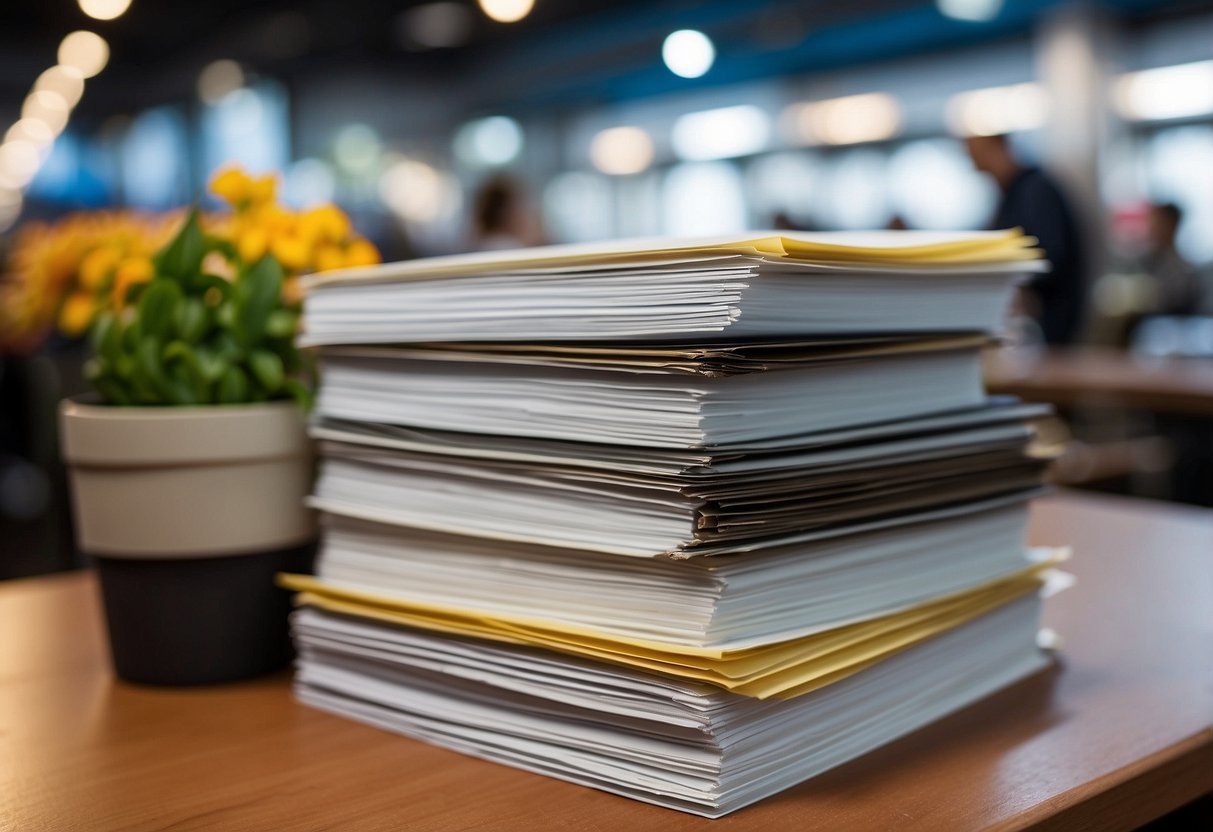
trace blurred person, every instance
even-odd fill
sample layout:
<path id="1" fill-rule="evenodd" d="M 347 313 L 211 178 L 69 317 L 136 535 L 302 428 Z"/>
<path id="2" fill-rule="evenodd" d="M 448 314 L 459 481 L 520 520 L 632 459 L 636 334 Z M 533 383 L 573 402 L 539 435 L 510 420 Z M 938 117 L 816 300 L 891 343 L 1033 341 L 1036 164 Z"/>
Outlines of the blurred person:
<path id="1" fill-rule="evenodd" d="M 519 248 L 542 244 L 543 236 L 538 217 L 520 184 L 510 177 L 498 174 L 481 185 L 475 196 L 473 208 L 473 247 L 479 251 Z"/>
<path id="2" fill-rule="evenodd" d="M 788 212 L 784 211 L 778 211 L 773 216 L 770 225 L 771 229 L 784 231 L 797 231 L 801 230 Z"/>
<path id="3" fill-rule="evenodd" d="M 1052 266 L 1051 272 L 1037 276 L 1024 287 L 1023 306 L 1038 323 L 1045 342 L 1051 345 L 1070 344 L 1076 339 L 1083 307 L 1085 268 L 1085 255 L 1081 231 L 1068 201 L 1058 185 L 1039 168 L 1020 164 L 1013 154 L 1006 136 L 978 136 L 967 139 L 966 145 L 975 168 L 993 177 L 1002 194 L 991 228 L 998 229 L 1021 227 L 1025 233 L 1036 237 Z"/>
<path id="4" fill-rule="evenodd" d="M 1178 230 L 1182 221 L 1182 211 L 1173 203 L 1151 204 L 1148 217 L 1148 250 L 1142 260 L 1142 267 L 1153 283 L 1155 300 L 1153 312 L 1164 315 L 1190 315 L 1199 312 L 1202 301 L 1202 287 L 1196 269 L 1177 251 L 1175 243 Z"/>
<path id="5" fill-rule="evenodd" d="M 773 230 L 795 232 L 813 232 L 819 230 L 811 223 L 795 217 L 789 211 L 781 210 L 775 213 L 772 217 L 768 227 Z"/>

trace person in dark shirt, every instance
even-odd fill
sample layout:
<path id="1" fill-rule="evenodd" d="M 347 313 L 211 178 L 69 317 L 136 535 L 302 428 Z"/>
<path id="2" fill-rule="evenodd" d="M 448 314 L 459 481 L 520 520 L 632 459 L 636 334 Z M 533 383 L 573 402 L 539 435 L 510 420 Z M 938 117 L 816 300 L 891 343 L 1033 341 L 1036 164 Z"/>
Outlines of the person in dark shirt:
<path id="1" fill-rule="evenodd" d="M 1202 308 L 1202 288 L 1200 279 L 1194 267 L 1186 261 L 1176 248 L 1176 236 L 1182 221 L 1182 210 L 1173 203 L 1150 205 L 1148 233 L 1149 248 L 1143 258 L 1142 265 L 1154 285 L 1155 297 L 1153 312 L 1164 315 L 1194 315 Z"/>
<path id="2" fill-rule="evenodd" d="M 1029 296 L 1027 306 L 1040 325 L 1045 342 L 1056 346 L 1072 343 L 1077 337 L 1082 312 L 1085 289 L 1085 255 L 1081 233 L 1073 211 L 1059 187 L 1040 168 L 1022 166 L 1015 158 L 1005 136 L 978 136 L 967 139 L 967 148 L 976 169 L 993 176 L 1002 194 L 992 225 L 996 229 L 1022 227 L 1025 233 L 1036 237 L 1052 265 L 1052 271 L 1038 276 L 1025 287 Z"/>

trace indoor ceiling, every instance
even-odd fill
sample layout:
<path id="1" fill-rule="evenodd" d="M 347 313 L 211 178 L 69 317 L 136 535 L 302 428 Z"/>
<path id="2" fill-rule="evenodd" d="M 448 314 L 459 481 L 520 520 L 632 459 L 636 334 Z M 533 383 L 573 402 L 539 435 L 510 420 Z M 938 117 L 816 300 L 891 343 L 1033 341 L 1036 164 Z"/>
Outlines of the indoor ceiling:
<path id="1" fill-rule="evenodd" d="M 413 34 L 418 19 L 408 13 L 427 3 L 396 0 L 218 0 L 179 2 L 136 0 L 122 17 L 105 23 L 85 17 L 74 0 L 11 0 L 0 4 L 0 116 L 11 119 L 37 75 L 54 62 L 57 43 L 70 30 L 91 27 L 111 43 L 111 65 L 89 85 L 77 116 L 87 119 L 132 112 L 157 103 L 190 98 L 200 69 L 220 57 L 237 60 L 249 69 L 294 83 L 317 75 L 350 70 L 377 72 L 448 86 L 472 108 L 492 106 L 517 110 L 633 99 L 677 89 L 800 73 L 1025 33 L 1056 0 L 1007 1 L 998 20 L 976 25 L 943 18 L 929 0 L 798 0 L 538 0 L 530 16 L 516 24 L 493 23 L 466 1 L 454 46 L 426 49 Z M 662 38 L 675 28 L 700 28 L 715 40 L 720 58 L 708 76 L 692 81 L 676 78 L 659 64 Z M 1107 0 L 1102 4 L 1129 17 L 1180 13 L 1209 3 Z"/>

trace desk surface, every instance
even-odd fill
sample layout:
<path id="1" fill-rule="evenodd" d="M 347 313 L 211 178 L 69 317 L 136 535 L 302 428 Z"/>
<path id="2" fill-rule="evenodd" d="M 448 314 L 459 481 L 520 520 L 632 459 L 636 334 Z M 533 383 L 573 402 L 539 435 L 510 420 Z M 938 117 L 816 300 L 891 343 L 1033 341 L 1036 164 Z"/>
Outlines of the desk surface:
<path id="1" fill-rule="evenodd" d="M 1015 395 L 1031 401 L 1044 401 L 1067 407 L 1079 405 L 1128 407 L 1154 411 L 1199 416 L 1213 416 L 1213 360 L 1179 358 L 1153 359 L 1134 356 L 1124 351 L 1094 348 L 1051 349 L 1035 356 L 1009 350 L 987 351 L 984 364 L 986 386 L 990 392 Z"/>
<path id="2" fill-rule="evenodd" d="M 1036 543 L 1073 543 L 1078 586 L 1046 602 L 1046 623 L 1066 638 L 1060 666 L 855 762 L 720 821 L 708 821 L 470 758 L 308 709 L 291 701 L 288 675 L 206 689 L 151 689 L 116 682 L 109 673 L 93 578 L 88 572 L 0 584 L 0 830 L 211 830 L 688 829 L 960 829 L 1043 827 L 1074 830 L 1133 828 L 1213 789 L 1213 512 L 1070 494 L 1041 500 L 1034 509 L 1032 537 Z"/>

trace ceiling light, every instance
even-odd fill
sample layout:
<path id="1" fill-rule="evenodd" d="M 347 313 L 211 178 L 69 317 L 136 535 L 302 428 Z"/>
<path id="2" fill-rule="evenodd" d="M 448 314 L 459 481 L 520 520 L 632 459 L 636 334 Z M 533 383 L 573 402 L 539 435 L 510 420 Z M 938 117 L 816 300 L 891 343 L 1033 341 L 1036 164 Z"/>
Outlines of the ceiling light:
<path id="1" fill-rule="evenodd" d="M 30 119 L 40 121 L 46 125 L 55 136 L 61 133 L 66 126 L 70 114 L 70 110 L 62 96 L 49 90 L 36 90 L 26 97 L 21 110 L 21 120 Z"/>
<path id="2" fill-rule="evenodd" d="M 61 96 L 69 108 L 74 106 L 79 102 L 84 90 L 84 80 L 78 68 L 66 66 L 57 65 L 44 71 L 35 82 L 33 90 L 48 90 Z"/>
<path id="3" fill-rule="evenodd" d="M 654 145 L 648 134 L 642 128 L 631 126 L 621 126 L 603 130 L 593 137 L 590 147 L 590 158 L 595 167 L 602 172 L 613 175 L 627 175 L 639 173 L 644 170 L 652 163 L 654 156 Z"/>
<path id="4" fill-rule="evenodd" d="M 0 176 L 5 182 L 19 186 L 24 186 L 31 180 L 37 172 L 41 164 L 41 149 L 32 142 L 20 139 L 7 141 L 0 147 Z"/>
<path id="5" fill-rule="evenodd" d="M 358 174 L 369 172 L 379 160 L 382 148 L 378 133 L 371 126 L 356 123 L 344 127 L 338 132 L 334 144 L 334 153 L 338 166 L 348 172 Z"/>
<path id="6" fill-rule="evenodd" d="M 705 74 L 713 65 L 715 58 L 715 48 L 711 40 L 702 32 L 695 30 L 678 30 L 665 37 L 662 48 L 662 58 L 668 69 L 676 75 L 685 78 L 698 78 Z"/>
<path id="7" fill-rule="evenodd" d="M 762 151 L 767 147 L 771 132 L 771 119 L 765 111 L 754 105 L 740 105 L 686 114 L 675 120 L 671 134 L 671 143 L 676 154 L 684 160 L 701 161 L 721 159 L 748 155 Z"/>
<path id="8" fill-rule="evenodd" d="M 509 23 L 517 22 L 527 16 L 531 11 L 534 5 L 534 0 L 478 0 L 478 4 L 485 15 L 496 22 Z"/>
<path id="9" fill-rule="evenodd" d="M 941 14 L 947 17 L 968 22 L 983 22 L 991 20 L 997 17 L 1003 7 L 1003 0 L 936 0 L 936 5 Z"/>
<path id="10" fill-rule="evenodd" d="M 88 16 L 100 20 L 112 20 L 122 15 L 131 5 L 131 0 L 78 0 L 79 7 Z"/>
<path id="11" fill-rule="evenodd" d="M 886 140 L 896 135 L 901 125 L 901 111 L 897 99 L 886 93 L 867 93 L 795 105 L 789 112 L 797 138 L 804 143 L 841 145 Z"/>
<path id="12" fill-rule="evenodd" d="M 417 160 L 399 158 L 384 171 L 379 181 L 379 191 L 382 202 L 400 218 L 411 222 L 428 223 L 450 217 L 458 210 L 460 199 L 458 186 L 453 177 Z"/>
<path id="13" fill-rule="evenodd" d="M 473 14 L 465 5 L 447 0 L 443 2 L 433 2 L 407 9 L 398 16 L 396 23 L 396 33 L 398 42 L 407 48 L 449 48 L 459 46 L 467 42 L 473 27 Z"/>
<path id="14" fill-rule="evenodd" d="M 60 65 L 77 69 L 84 79 L 94 77 L 103 70 L 109 60 L 109 48 L 107 43 L 101 36 L 89 31 L 79 30 L 66 35 L 58 48 L 58 61 Z"/>
<path id="15" fill-rule="evenodd" d="M 56 134 L 42 119 L 25 117 L 20 119 L 9 128 L 5 135 L 5 141 L 14 140 L 26 140 L 39 145 L 46 145 L 54 141 Z"/>
<path id="16" fill-rule="evenodd" d="M 1115 88 L 1115 106 L 1122 116 L 1131 120 L 1159 120 L 1202 116 L 1213 112 L 1213 60 L 1163 67 L 1128 73 L 1119 80 Z"/>
<path id="17" fill-rule="evenodd" d="M 951 131 L 958 136 L 990 136 L 1037 129 L 1043 126 L 1048 116 L 1048 98 L 1044 89 L 1037 83 L 1024 83 L 1014 85 L 969 91 L 952 96 L 946 106 L 946 120 Z"/>
<path id="18" fill-rule="evenodd" d="M 209 104 L 214 105 L 229 94 L 242 87 L 245 82 L 245 76 L 241 67 L 237 62 L 227 59 L 221 59 L 208 64 L 199 75 L 197 83 L 197 91 L 200 99 Z"/>
<path id="19" fill-rule="evenodd" d="M 457 156 L 464 162 L 472 166 L 498 166 L 508 164 L 518 156 L 523 146 L 524 136 L 521 127 L 514 119 L 504 116 L 493 116 L 466 123 L 456 134 L 454 147 Z"/>

